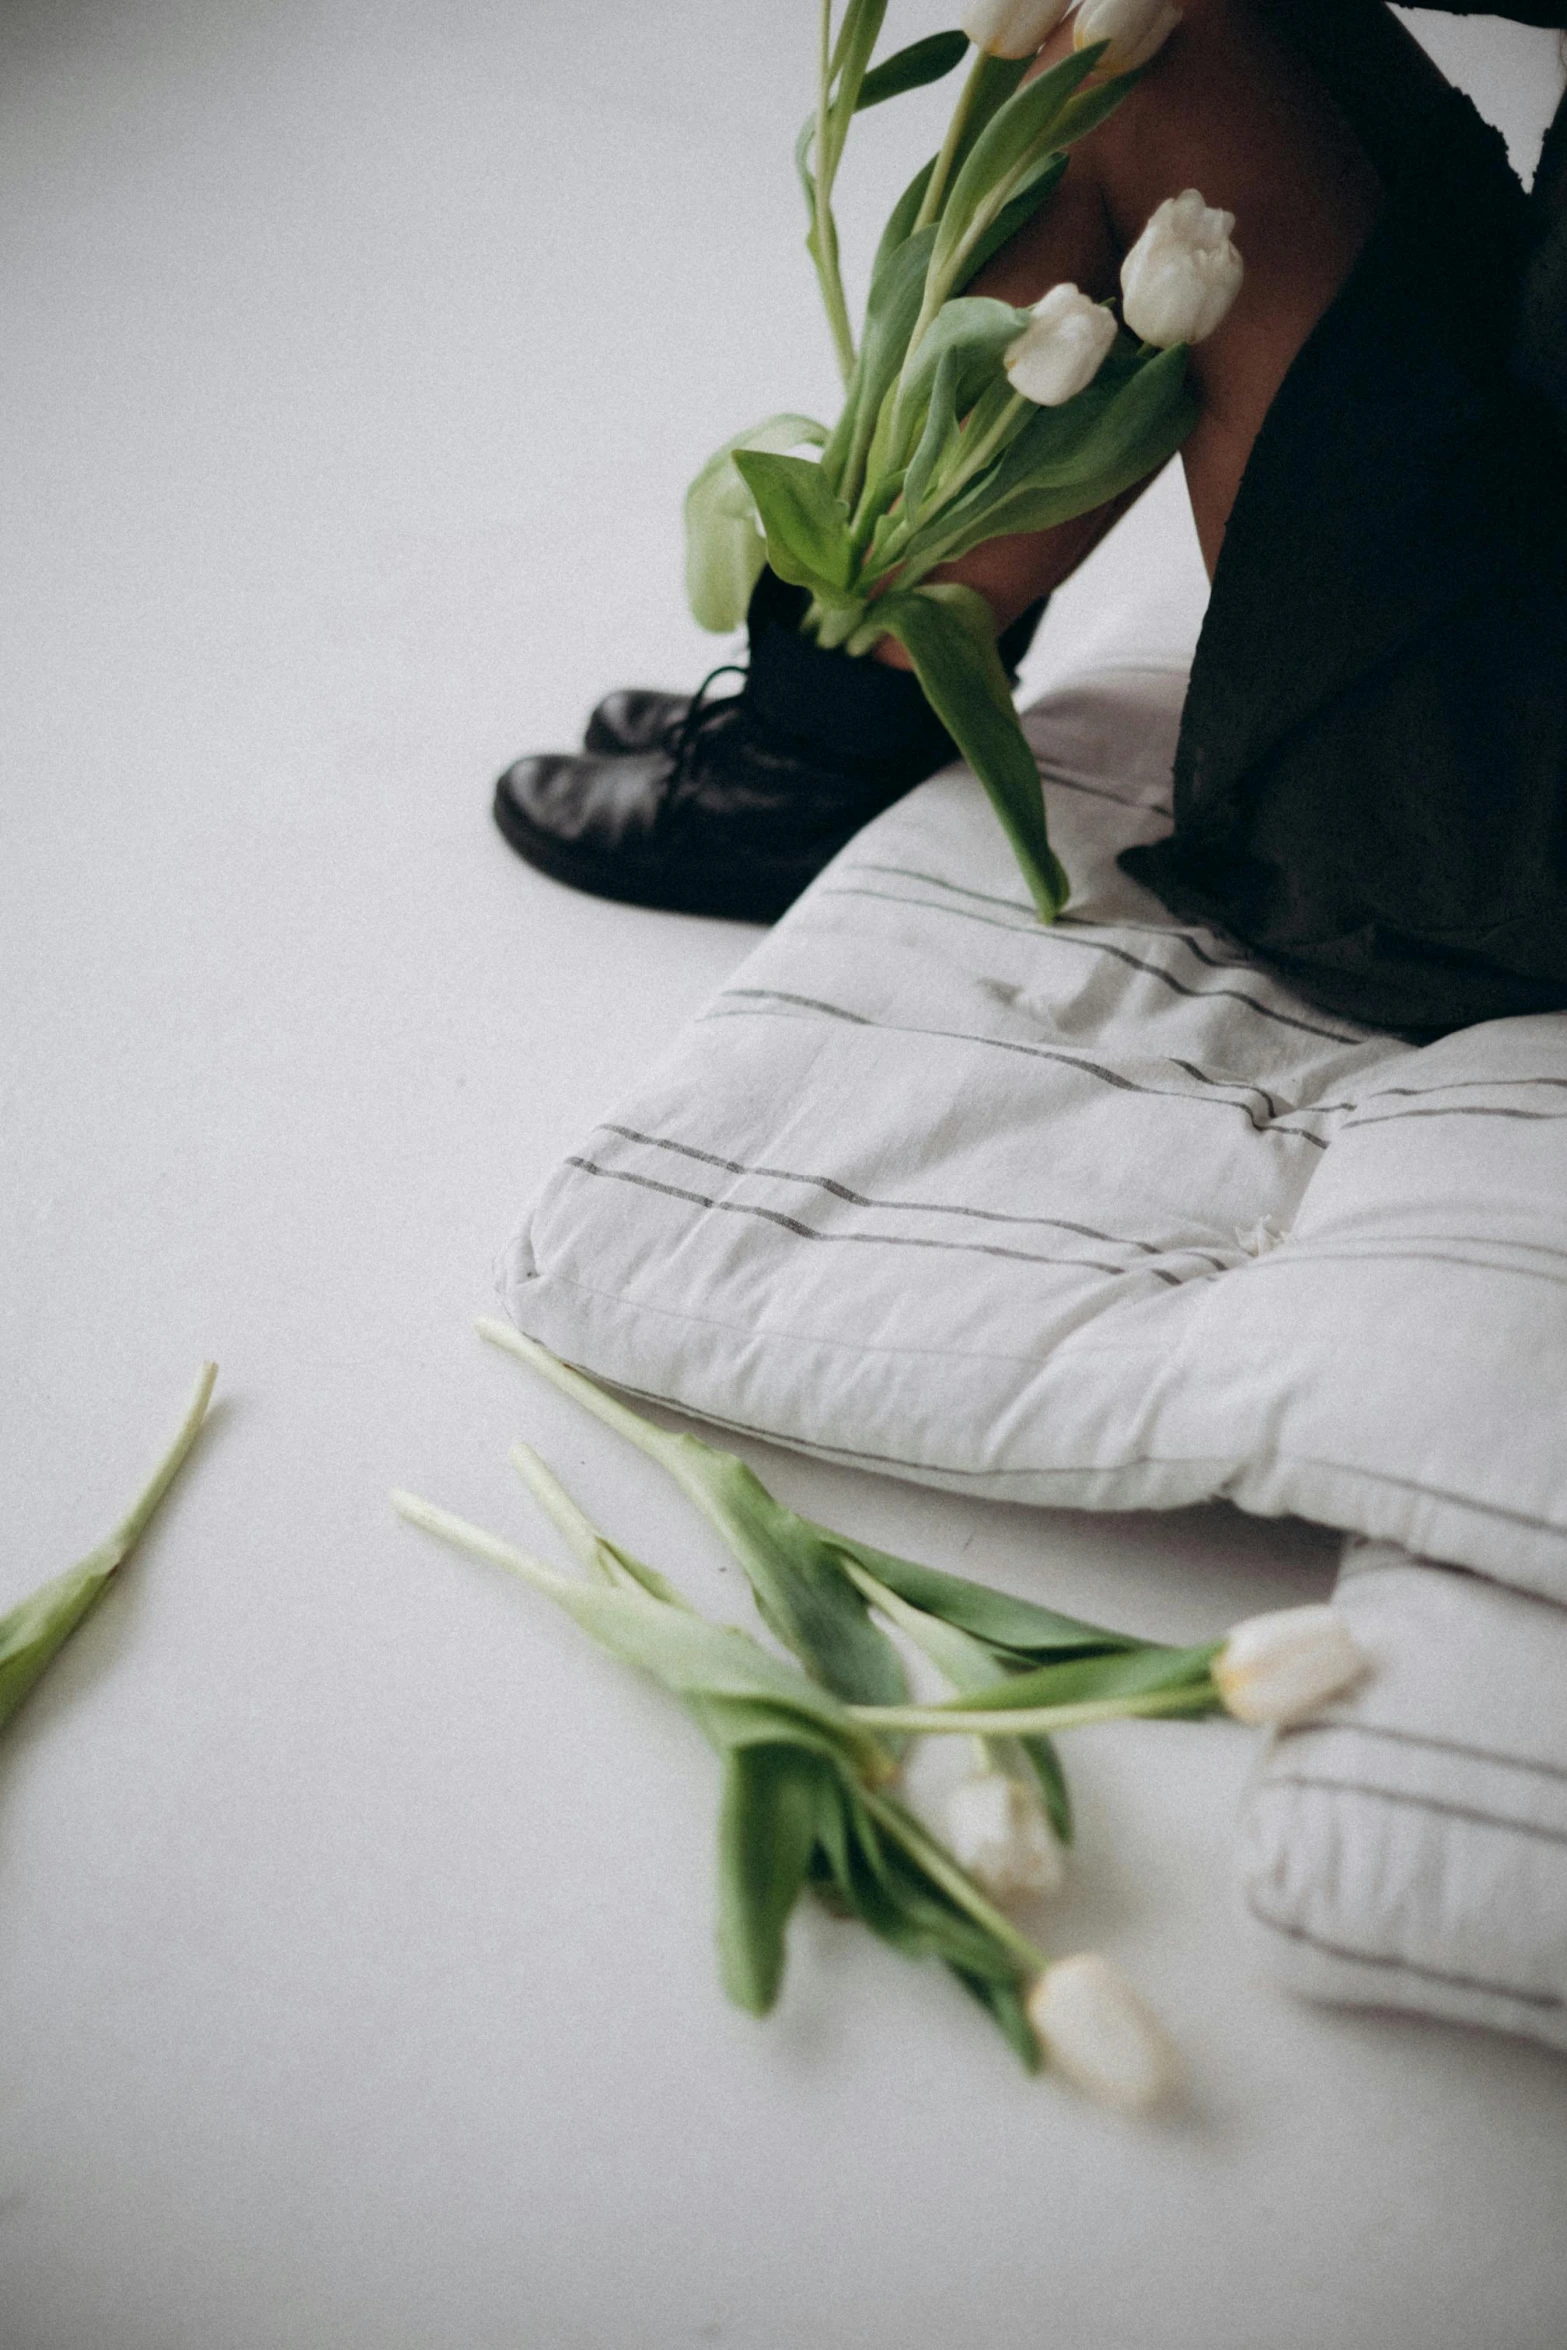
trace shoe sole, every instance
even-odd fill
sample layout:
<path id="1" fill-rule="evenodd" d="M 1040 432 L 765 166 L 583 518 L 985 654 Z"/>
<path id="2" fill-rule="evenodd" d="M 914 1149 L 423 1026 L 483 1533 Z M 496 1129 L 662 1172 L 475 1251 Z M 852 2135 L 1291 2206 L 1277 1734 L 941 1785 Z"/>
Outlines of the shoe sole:
<path id="1" fill-rule="evenodd" d="M 622 856 L 612 858 L 563 844 L 530 823 L 507 793 L 504 774 L 496 785 L 492 810 L 495 822 L 508 846 L 535 870 L 582 893 L 642 907 L 768 925 L 779 919 L 815 876 L 796 872 L 784 877 L 688 875 L 667 866 L 639 868 Z"/>

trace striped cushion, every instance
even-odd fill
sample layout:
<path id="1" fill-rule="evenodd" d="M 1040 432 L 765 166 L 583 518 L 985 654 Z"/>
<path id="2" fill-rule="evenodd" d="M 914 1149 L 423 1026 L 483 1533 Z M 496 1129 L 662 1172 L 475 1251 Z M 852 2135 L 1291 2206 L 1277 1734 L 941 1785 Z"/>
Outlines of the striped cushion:
<path id="1" fill-rule="evenodd" d="M 1324 1716 L 1278 1736 L 1242 1808 L 1238 1847 L 1243 1898 L 1273 1972 L 1305 1994 L 1351 2004 L 1407 2007 L 1567 2045 L 1567 1611 L 1480 1578 L 1423 1563 L 1382 1544 L 1349 1544 L 1337 1596 L 1375 1670 Z"/>
<path id="2" fill-rule="evenodd" d="M 1339 1525 L 1567 1601 L 1567 1016 L 1494 1022 L 1421 1049 L 1316 1012 L 1221 936 L 1180 925 L 1116 867 L 1117 851 L 1163 832 L 1183 672 L 1128 666 L 1066 684 L 1029 715 L 1055 838 L 1075 885 L 1069 913 L 1052 929 L 1034 920 L 984 798 L 960 768 L 933 779 L 855 839 L 642 1084 L 557 1172 L 508 1253 L 503 1293 L 518 1324 L 601 1377 L 729 1426 L 924 1482 L 1022 1502 L 1128 1509 L 1227 1495 L 1245 1509 Z"/>

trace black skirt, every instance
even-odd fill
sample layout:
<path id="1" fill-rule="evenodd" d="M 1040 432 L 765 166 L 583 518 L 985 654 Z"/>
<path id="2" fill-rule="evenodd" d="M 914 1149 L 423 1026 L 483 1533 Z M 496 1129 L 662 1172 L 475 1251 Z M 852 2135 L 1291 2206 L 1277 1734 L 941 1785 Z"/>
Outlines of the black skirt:
<path id="1" fill-rule="evenodd" d="M 1567 432 L 1539 368 L 1519 359 L 1525 344 L 1546 348 L 1562 320 L 1530 318 L 1547 237 L 1507 162 L 1503 143 L 1459 93 L 1448 91 L 1432 104 L 1377 125 L 1366 141 L 1384 181 L 1384 208 L 1350 278 L 1293 365 L 1262 427 L 1232 513 L 1193 670 L 1176 763 L 1174 835 L 1122 861 L 1179 916 L 1212 922 L 1261 953 L 1318 1006 L 1368 1024 L 1424 1037 L 1489 1018 L 1567 1007 Z M 1353 93 L 1352 42 L 1341 54 Z"/>

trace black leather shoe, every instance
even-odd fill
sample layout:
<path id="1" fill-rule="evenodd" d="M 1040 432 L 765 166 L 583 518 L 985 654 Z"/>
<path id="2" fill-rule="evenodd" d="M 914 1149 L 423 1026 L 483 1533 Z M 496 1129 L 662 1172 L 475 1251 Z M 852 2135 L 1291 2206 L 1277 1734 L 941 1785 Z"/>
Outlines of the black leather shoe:
<path id="1" fill-rule="evenodd" d="M 764 571 L 748 612 L 749 662 L 742 691 L 724 698 L 661 696 L 646 688 L 610 697 L 590 721 L 590 741 L 628 747 L 523 757 L 501 776 L 495 790 L 494 819 L 510 846 L 540 871 L 591 894 L 649 906 L 762 922 L 774 921 L 864 823 L 958 754 L 910 673 L 820 648 L 798 633 L 805 594 Z M 1037 623 L 1037 609 L 1009 630 L 1000 645 L 1009 666 L 1021 657 Z"/>
<path id="2" fill-rule="evenodd" d="M 590 753 L 612 756 L 655 750 L 681 726 L 691 708 L 692 696 L 655 689 L 632 687 L 613 691 L 598 704 L 590 716 L 584 734 L 584 749 Z"/>

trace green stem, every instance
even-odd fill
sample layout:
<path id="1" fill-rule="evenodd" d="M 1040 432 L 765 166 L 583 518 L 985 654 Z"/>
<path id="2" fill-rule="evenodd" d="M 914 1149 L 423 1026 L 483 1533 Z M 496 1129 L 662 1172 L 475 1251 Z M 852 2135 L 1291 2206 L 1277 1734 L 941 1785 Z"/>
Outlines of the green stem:
<path id="1" fill-rule="evenodd" d="M 389 1497 L 399 1516 L 459 1549 L 511 1571 L 539 1589 L 553 1594 L 567 1587 L 567 1580 L 534 1558 L 489 1533 L 404 1490 L 394 1489 Z"/>
<path id="2" fill-rule="evenodd" d="M 550 1382 L 651 1457 L 691 1490 L 682 1474 L 680 1447 L 686 1440 L 667 1433 L 615 1399 L 511 1325 L 483 1316 L 474 1325 L 481 1337 L 520 1357 Z"/>
<path id="3" fill-rule="evenodd" d="M 844 386 L 848 385 L 855 362 L 855 349 L 840 272 L 836 232 L 830 201 L 836 162 L 829 139 L 829 94 L 833 63 L 831 40 L 831 0 L 821 0 L 819 45 L 818 106 L 814 156 L 815 250 L 813 257 Z"/>
<path id="4" fill-rule="evenodd" d="M 1187 1688 L 1143 1693 L 1059 1706 L 1011 1709 L 950 1706 L 852 1706 L 849 1710 L 868 1727 L 899 1732 L 1025 1737 L 1115 1719 L 1169 1715 L 1212 1708 L 1220 1694 L 1210 1677 Z"/>
<path id="5" fill-rule="evenodd" d="M 122 1521 L 99 1550 L 117 1568 L 136 1546 L 187 1455 L 204 1418 L 217 1375 L 217 1366 L 209 1362 L 202 1367 L 191 1401 L 170 1446 Z"/>
<path id="6" fill-rule="evenodd" d="M 942 1845 L 901 1805 L 861 1785 L 859 1793 L 867 1809 L 889 1833 L 896 1837 L 928 1876 L 1016 1958 L 1031 1975 L 1043 1971 L 1048 1962 L 1045 1954 L 984 1896 Z"/>
<path id="7" fill-rule="evenodd" d="M 511 1447 L 509 1458 L 541 1508 L 553 1523 L 580 1564 L 612 1585 L 621 1580 L 608 1545 L 532 1447 L 519 1441 Z"/>
<path id="8" fill-rule="evenodd" d="M 950 121 L 929 183 L 911 231 L 916 234 L 938 217 L 952 170 L 986 67 L 986 53 L 981 49 L 976 54 Z"/>

